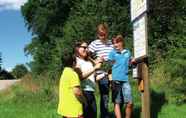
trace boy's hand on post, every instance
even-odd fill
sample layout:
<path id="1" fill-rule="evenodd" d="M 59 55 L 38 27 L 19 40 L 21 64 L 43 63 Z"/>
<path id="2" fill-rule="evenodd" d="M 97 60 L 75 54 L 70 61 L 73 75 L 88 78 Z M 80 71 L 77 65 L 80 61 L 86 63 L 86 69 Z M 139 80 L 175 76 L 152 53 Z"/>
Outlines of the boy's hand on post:
<path id="1" fill-rule="evenodd" d="M 136 62 L 135 58 L 132 58 L 131 60 L 131 64 L 135 65 L 136 64 L 138 63 Z"/>

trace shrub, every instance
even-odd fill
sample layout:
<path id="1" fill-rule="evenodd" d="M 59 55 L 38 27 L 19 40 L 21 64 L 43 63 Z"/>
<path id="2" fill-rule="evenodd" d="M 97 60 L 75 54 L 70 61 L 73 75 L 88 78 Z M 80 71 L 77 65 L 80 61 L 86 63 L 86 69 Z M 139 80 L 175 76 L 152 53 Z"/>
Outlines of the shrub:
<path id="1" fill-rule="evenodd" d="M 176 50 L 172 50 L 169 52 L 169 56 L 160 63 L 156 65 L 156 66 L 154 69 L 152 78 L 152 86 L 154 90 L 155 88 L 157 92 L 158 91 L 165 92 L 166 99 L 170 102 L 179 104 L 184 102 L 186 99 L 186 94 L 185 96 L 186 90 L 186 79 L 185 81 L 186 76 L 185 71 L 186 73 L 186 49 L 178 49 Z"/>

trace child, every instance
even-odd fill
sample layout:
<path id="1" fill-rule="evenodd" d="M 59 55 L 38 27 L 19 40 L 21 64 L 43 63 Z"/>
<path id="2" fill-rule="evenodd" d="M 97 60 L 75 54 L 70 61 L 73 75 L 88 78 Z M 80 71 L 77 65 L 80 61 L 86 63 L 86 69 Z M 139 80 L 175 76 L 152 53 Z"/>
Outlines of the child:
<path id="1" fill-rule="evenodd" d="M 123 35 L 117 35 L 116 37 L 112 39 L 112 41 L 114 48 L 109 54 L 109 59 L 112 63 L 112 100 L 114 104 L 114 110 L 116 118 L 121 118 L 121 104 L 125 102 L 126 106 L 125 112 L 126 118 L 131 118 L 132 110 L 132 103 L 131 88 L 128 79 L 128 67 L 130 63 L 131 59 L 131 54 L 129 50 L 125 49 L 124 44 L 124 38 L 121 36 Z"/>
<path id="2" fill-rule="evenodd" d="M 70 54 L 64 54 L 63 61 L 65 65 L 65 67 L 62 74 L 60 79 L 59 90 L 59 97 L 58 112 L 62 117 L 69 118 L 83 118 L 83 110 L 82 103 L 80 102 L 84 101 L 81 99 L 84 99 L 80 88 L 80 80 L 78 74 L 75 72 L 76 70 L 74 66 L 75 66 L 76 62 L 75 60 L 77 59 Z"/>
<path id="3" fill-rule="evenodd" d="M 108 25 L 106 23 L 102 23 L 97 26 L 97 39 L 91 42 L 89 46 L 88 47 L 89 51 L 94 54 L 95 53 L 97 57 L 98 57 L 103 60 L 106 61 L 108 60 L 108 55 L 109 53 L 113 48 L 112 42 L 109 40 L 108 39 L 108 31 L 109 33 Z M 109 99 L 109 83 L 108 76 L 106 76 L 106 72 L 104 70 L 100 69 L 99 71 L 96 71 L 96 75 L 99 75 L 99 79 L 101 79 L 98 81 L 100 96 L 100 118 L 109 118 L 109 111 L 108 107 Z"/>

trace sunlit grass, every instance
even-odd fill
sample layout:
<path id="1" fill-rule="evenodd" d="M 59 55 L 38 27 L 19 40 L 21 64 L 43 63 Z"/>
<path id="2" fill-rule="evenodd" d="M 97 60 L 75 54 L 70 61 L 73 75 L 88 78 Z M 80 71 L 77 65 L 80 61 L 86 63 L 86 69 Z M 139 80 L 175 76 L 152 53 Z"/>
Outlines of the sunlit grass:
<path id="1" fill-rule="evenodd" d="M 48 81 L 45 79 L 37 80 L 33 80 L 29 77 L 26 77 L 26 79 L 16 85 L 11 88 L 7 90 L 3 91 L 0 92 L 0 114 L 1 114 L 0 118 L 59 118 L 61 117 L 57 114 L 58 94 L 58 82 Z M 160 99 L 163 94 L 154 92 L 152 92 L 153 95 L 151 96 L 152 101 L 151 102 L 153 107 L 151 111 L 153 114 L 152 113 L 152 118 L 185 118 L 186 114 L 185 110 L 186 108 L 186 104 L 181 105 L 177 106 L 173 104 L 167 104 L 166 102 L 160 103 Z M 132 80 L 131 85 L 132 85 L 134 106 L 133 118 L 141 118 L 141 94 L 137 89 L 137 84 L 136 80 Z M 112 118 L 114 118 L 113 105 L 111 101 L 111 93 L 110 96 L 109 110 L 112 115 Z M 98 112 L 98 118 L 100 113 L 99 110 L 99 91 L 96 91 L 96 96 Z"/>

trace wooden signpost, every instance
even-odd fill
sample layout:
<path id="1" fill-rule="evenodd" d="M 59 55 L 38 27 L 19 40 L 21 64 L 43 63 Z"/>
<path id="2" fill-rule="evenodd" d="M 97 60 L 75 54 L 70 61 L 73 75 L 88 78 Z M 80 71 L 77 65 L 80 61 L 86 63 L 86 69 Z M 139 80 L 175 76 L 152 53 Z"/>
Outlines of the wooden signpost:
<path id="1" fill-rule="evenodd" d="M 145 118 L 150 118 L 150 95 L 149 84 L 148 65 L 148 39 L 147 20 L 147 12 L 146 14 L 147 8 L 147 0 L 131 0 L 131 20 L 133 23 L 133 27 L 134 51 L 134 55 L 135 59 L 139 60 L 143 60 L 142 63 L 138 64 L 137 76 L 139 76 L 139 87 L 138 87 L 141 92 L 142 96 L 142 117 Z"/>

